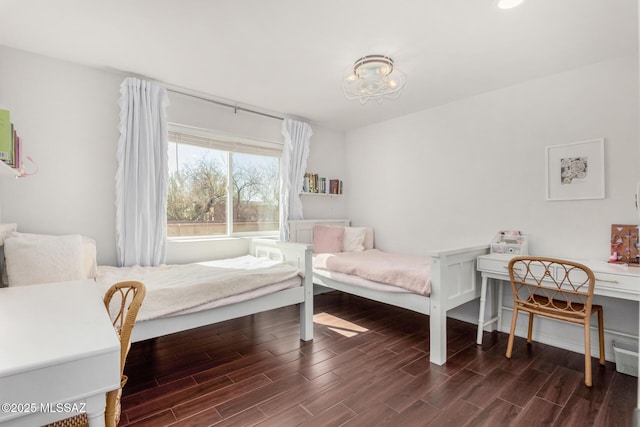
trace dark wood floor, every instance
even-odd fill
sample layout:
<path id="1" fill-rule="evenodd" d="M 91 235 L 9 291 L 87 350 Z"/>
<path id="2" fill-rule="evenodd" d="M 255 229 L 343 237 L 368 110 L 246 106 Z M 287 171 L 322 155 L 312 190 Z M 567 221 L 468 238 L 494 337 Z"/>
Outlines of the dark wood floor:
<path id="1" fill-rule="evenodd" d="M 427 317 L 408 311 L 334 292 L 316 297 L 315 340 L 307 344 L 299 340 L 297 307 L 289 307 L 135 344 L 131 348 L 125 371 L 130 378 L 123 395 L 121 425 L 140 426 L 385 426 L 521 426 L 525 425 L 608 426 L 631 426 L 637 391 L 637 378 L 617 373 L 612 362 L 601 368 L 594 358 L 594 387 L 583 386 L 583 355 L 536 343 L 528 346 L 523 339 L 517 339 L 511 361 L 504 357 L 507 334 L 487 333 L 482 347 L 475 345 L 475 326 L 448 319 L 449 360 L 443 367 L 428 363 L 428 334 Z"/>

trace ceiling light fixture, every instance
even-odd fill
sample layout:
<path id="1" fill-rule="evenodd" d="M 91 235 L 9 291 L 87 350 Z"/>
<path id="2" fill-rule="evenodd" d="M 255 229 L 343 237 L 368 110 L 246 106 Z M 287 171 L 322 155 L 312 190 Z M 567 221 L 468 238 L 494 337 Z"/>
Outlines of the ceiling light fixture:
<path id="1" fill-rule="evenodd" d="M 498 7 L 501 9 L 509 9 L 514 8 L 518 6 L 524 2 L 524 0 L 498 0 Z"/>
<path id="2" fill-rule="evenodd" d="M 368 55 L 356 60 L 353 66 L 353 70 L 348 72 L 343 81 L 343 90 L 345 97 L 349 100 L 359 100 L 361 104 L 365 104 L 368 100 L 375 100 L 380 102 L 385 98 L 397 98 L 406 82 L 406 76 L 394 67 L 394 63 L 392 59 L 383 55 Z"/>

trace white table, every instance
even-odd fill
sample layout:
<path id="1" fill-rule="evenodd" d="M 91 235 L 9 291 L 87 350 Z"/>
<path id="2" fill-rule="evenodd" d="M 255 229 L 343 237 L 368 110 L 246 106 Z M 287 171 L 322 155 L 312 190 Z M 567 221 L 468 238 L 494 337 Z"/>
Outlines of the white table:
<path id="1" fill-rule="evenodd" d="M 104 414 L 106 402 L 105 393 L 120 387 L 120 345 L 94 281 L 75 281 L 61 283 L 5 288 L 0 288 L 0 383 L 0 426 L 36 426 L 66 418 L 86 410 L 91 426 L 104 426 Z"/>
<path id="2" fill-rule="evenodd" d="M 573 260 L 587 266 L 593 271 L 596 277 L 596 282 L 593 295 L 598 295 L 627 300 L 640 301 L 640 267 L 633 267 L 596 261 Z M 477 268 L 482 277 L 482 283 L 480 301 L 480 309 L 477 336 L 477 344 L 482 344 L 483 331 L 484 327 L 495 322 L 499 331 L 501 332 L 503 303 L 501 290 L 497 292 L 498 296 L 496 315 L 490 319 L 485 320 L 485 311 L 487 295 L 488 280 L 501 281 L 509 282 L 508 263 L 514 255 L 502 254 L 488 254 L 477 257 Z"/>

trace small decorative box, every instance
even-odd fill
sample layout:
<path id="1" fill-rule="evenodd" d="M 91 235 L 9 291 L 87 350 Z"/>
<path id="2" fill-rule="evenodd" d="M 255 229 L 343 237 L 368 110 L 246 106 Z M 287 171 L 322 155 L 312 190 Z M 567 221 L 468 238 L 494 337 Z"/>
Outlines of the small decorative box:
<path id="1" fill-rule="evenodd" d="M 520 255 L 528 255 L 528 245 L 527 236 L 516 230 L 510 230 L 508 231 L 499 231 L 493 239 L 490 245 L 490 252 L 493 253 Z"/>

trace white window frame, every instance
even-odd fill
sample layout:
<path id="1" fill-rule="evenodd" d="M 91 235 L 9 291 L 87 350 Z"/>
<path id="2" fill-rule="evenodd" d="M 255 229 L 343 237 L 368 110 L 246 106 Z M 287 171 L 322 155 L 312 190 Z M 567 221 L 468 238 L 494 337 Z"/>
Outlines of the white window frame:
<path id="1" fill-rule="evenodd" d="M 282 154 L 283 142 L 245 136 L 232 135 L 206 129 L 172 123 L 168 123 L 169 142 L 173 142 L 181 144 L 189 144 L 226 152 L 228 165 L 227 172 L 226 235 L 183 236 L 167 237 L 168 241 L 176 241 L 195 240 L 199 241 L 227 239 L 233 237 L 266 237 L 279 236 L 279 230 L 244 232 L 233 232 L 233 202 L 232 153 L 240 153 L 276 157 L 280 164 Z"/>

